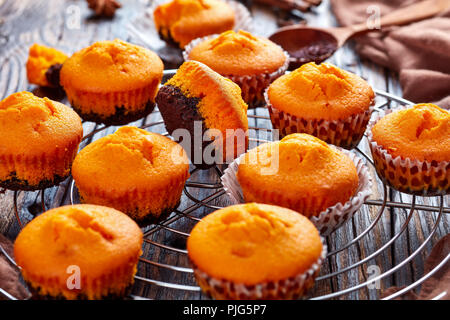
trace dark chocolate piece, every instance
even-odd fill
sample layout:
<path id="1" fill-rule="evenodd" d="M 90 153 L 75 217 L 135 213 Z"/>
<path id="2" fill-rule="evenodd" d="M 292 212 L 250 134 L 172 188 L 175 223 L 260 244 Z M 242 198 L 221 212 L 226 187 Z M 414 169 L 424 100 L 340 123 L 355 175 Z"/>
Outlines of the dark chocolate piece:
<path id="1" fill-rule="evenodd" d="M 53 64 L 53 65 L 49 67 L 45 74 L 45 76 L 50 85 L 55 88 L 61 88 L 60 81 L 60 71 L 62 67 L 62 64 L 56 63 L 58 64 Z"/>
<path id="2" fill-rule="evenodd" d="M 72 102 L 71 103 L 72 107 L 80 116 L 83 120 L 87 121 L 91 121 L 97 123 L 102 123 L 106 125 L 124 125 L 129 123 L 140 119 L 145 117 L 153 111 L 155 106 L 155 103 L 151 101 L 148 101 L 144 109 L 139 110 L 134 112 L 129 112 L 129 110 L 122 106 L 116 106 L 115 109 L 116 110 L 114 114 L 105 117 L 95 113 L 85 113 L 77 106 Z"/>
<path id="3" fill-rule="evenodd" d="M 320 63 L 332 55 L 336 51 L 337 47 L 335 43 L 322 40 L 320 41 L 314 42 L 309 45 L 300 48 L 294 51 L 290 51 L 290 55 L 296 59 L 299 63 L 303 64 L 311 62 Z"/>
<path id="4" fill-rule="evenodd" d="M 192 159 L 193 155 L 200 152 L 203 155 L 203 150 L 213 141 L 203 141 L 204 134 L 207 129 L 203 117 L 198 111 L 197 106 L 201 98 L 190 97 L 186 97 L 178 87 L 167 85 L 160 88 L 156 98 L 156 102 L 164 121 L 167 131 L 171 136 L 175 130 L 181 128 L 187 129 L 190 133 L 191 139 L 191 150 L 187 150 L 188 155 L 195 166 L 201 169 L 206 169 L 215 165 L 213 164 L 208 164 L 203 161 L 203 157 L 201 163 L 196 163 L 197 159 Z M 194 137 L 194 121 L 201 121 L 202 125 L 202 137 Z M 202 139 L 201 150 L 197 150 L 193 149 L 200 143 L 195 143 L 195 138 Z M 178 143 L 182 143 L 182 141 L 177 141 Z"/>

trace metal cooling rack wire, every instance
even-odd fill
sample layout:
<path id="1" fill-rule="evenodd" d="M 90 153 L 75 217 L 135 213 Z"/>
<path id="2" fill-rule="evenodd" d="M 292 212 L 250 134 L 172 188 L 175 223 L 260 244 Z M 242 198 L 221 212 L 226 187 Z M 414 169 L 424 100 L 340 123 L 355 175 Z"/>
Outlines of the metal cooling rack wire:
<path id="1" fill-rule="evenodd" d="M 366 229 L 357 235 L 347 243 L 327 254 L 328 258 L 332 257 L 356 244 L 369 234 L 379 222 L 386 208 L 410 210 L 398 233 L 394 234 L 391 239 L 366 257 L 335 272 L 323 275 L 317 278 L 317 282 L 333 278 L 363 265 L 386 251 L 404 233 L 414 214 L 419 210 L 439 213 L 428 236 L 415 251 L 402 261 L 376 277 L 349 288 L 312 298 L 316 300 L 336 298 L 361 289 L 374 282 L 389 276 L 398 271 L 408 263 L 421 252 L 435 234 L 444 213 L 450 213 L 450 208 L 444 206 L 444 199 L 442 195 L 439 199 L 439 206 L 416 204 L 416 196 L 412 197 L 411 203 L 405 203 L 401 201 L 387 201 L 388 187 L 383 183 L 383 199 L 369 199 L 364 205 L 377 207 L 377 213 Z M 176 222 L 183 219 L 196 223 L 201 219 L 191 214 L 200 208 L 217 209 L 222 208 L 210 203 L 226 195 L 220 182 L 193 181 L 189 180 L 184 189 L 184 195 L 194 203 L 183 210 L 176 210 L 165 220 L 148 228 L 144 234 L 144 243 L 183 256 L 187 255 L 187 250 L 171 246 L 151 239 L 152 234 L 163 231 L 185 238 L 189 236 L 188 232 L 179 230 L 172 226 Z M 193 292 L 200 292 L 199 286 L 180 283 L 174 283 L 146 277 L 138 274 L 134 279 L 148 285 L 155 286 L 171 290 L 181 290 Z M 270 140 L 259 138 L 261 132 L 268 133 L 272 130 L 258 126 L 258 121 L 271 121 L 267 115 L 261 115 L 254 111 L 249 113 L 248 118 L 257 124 L 249 128 L 252 133 L 249 140 L 254 143 L 259 144 Z M 152 261 L 151 257 L 142 256 L 138 263 L 175 272 L 179 272 L 190 275 L 192 282 L 194 281 L 192 268 Z M 417 287 L 450 261 L 450 254 L 427 274 L 396 293 L 384 298 L 386 300 L 395 298 Z M 388 107 L 392 102 L 402 104 L 411 104 L 411 102 L 382 91 L 375 90 L 377 96 L 387 100 L 373 107 L 376 112 Z M 190 190 L 196 188 L 210 190 L 212 193 L 199 200 Z M 76 203 L 76 188 L 73 179 L 69 187 L 71 204 Z M 103 126 L 92 131 L 84 136 L 83 140 L 93 138 L 95 134 L 99 133 L 108 127 Z M 357 147 L 355 150 L 373 167 L 373 162 L 370 156 Z M 150 122 L 139 127 L 146 129 L 150 129 L 155 126 L 163 124 L 163 120 Z M 14 211 L 20 225 L 21 223 L 17 207 L 18 192 L 14 192 Z M 217 166 L 210 169 L 215 175 L 216 181 L 223 173 Z M 14 260 L 0 247 L 0 253 L 4 255 L 15 266 Z M 9 299 L 16 299 L 4 290 L 0 288 L 0 293 Z M 44 197 L 44 190 L 41 194 L 41 201 L 45 212 Z M 131 299 L 147 299 L 132 294 Z M 171 76 L 174 71 L 167 71 L 164 76 Z M 433 298 L 438 299 L 446 294 L 444 292 Z M 198 170 L 194 168 L 191 172 L 192 177 Z M 152 114 L 159 112 L 155 110 Z M 167 132 L 162 133 L 167 136 Z"/>

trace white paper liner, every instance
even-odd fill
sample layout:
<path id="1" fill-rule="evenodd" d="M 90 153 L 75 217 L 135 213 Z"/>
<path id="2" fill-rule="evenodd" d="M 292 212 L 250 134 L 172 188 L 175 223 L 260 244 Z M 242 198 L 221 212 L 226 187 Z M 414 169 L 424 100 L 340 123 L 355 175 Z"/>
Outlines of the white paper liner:
<path id="1" fill-rule="evenodd" d="M 306 271 L 293 277 L 276 281 L 262 283 L 254 285 L 248 285 L 241 283 L 236 283 L 223 279 L 214 278 L 198 268 L 192 261 L 190 261 L 194 271 L 194 275 L 201 288 L 216 299 L 225 300 L 244 300 L 291 299 L 297 299 L 305 295 L 306 291 L 314 286 L 314 281 L 320 271 L 320 268 L 327 253 L 327 247 L 324 238 L 321 236 L 322 247 L 322 251 L 320 256 L 316 262 Z"/>
<path id="2" fill-rule="evenodd" d="M 267 87 L 276 79 L 284 74 L 288 68 L 290 58 L 288 53 L 280 47 L 286 58 L 284 63 L 280 68 L 273 72 L 269 73 L 264 73 L 253 75 L 241 75 L 223 74 L 221 75 L 231 80 L 241 88 L 243 100 L 248 104 L 249 108 L 254 108 L 266 105 L 265 104 L 264 93 Z M 220 35 L 215 34 L 192 40 L 189 44 L 185 46 L 183 53 L 183 59 L 186 61 L 190 60 L 189 55 L 193 48 L 203 41 L 216 38 Z"/>
<path id="3" fill-rule="evenodd" d="M 357 157 L 353 152 L 337 147 L 336 148 L 348 156 L 349 156 L 355 165 L 359 180 L 356 192 L 345 204 L 338 203 L 319 213 L 319 216 L 312 216 L 309 218 L 323 236 L 327 236 L 340 227 L 345 222 L 350 219 L 361 207 L 371 194 L 372 180 L 367 167 L 361 158 Z M 245 203 L 242 189 L 237 178 L 237 173 L 239 164 L 245 154 L 243 154 L 229 165 L 222 176 L 221 180 L 223 187 L 233 204 Z"/>
<path id="4" fill-rule="evenodd" d="M 243 30 L 247 31 L 252 32 L 253 28 L 252 19 L 251 15 L 248 9 L 242 4 L 236 1 L 232 0 L 223 0 L 232 8 L 235 13 L 235 24 L 233 28 L 234 31 Z M 159 5 L 167 3 L 173 0 L 154 0 L 150 8 L 151 12 L 151 16 L 154 22 L 154 16 L 153 14 L 155 10 Z"/>
<path id="5" fill-rule="evenodd" d="M 374 99 L 371 103 L 369 107 L 366 111 L 353 115 L 345 119 L 337 120 L 330 120 L 316 119 L 312 120 L 299 117 L 280 110 L 272 106 L 268 97 L 268 89 L 265 90 L 264 95 L 273 127 L 280 130 L 280 138 L 293 133 L 306 133 L 314 136 L 328 143 L 347 149 L 351 149 L 357 146 L 363 136 L 373 111 Z"/>
<path id="6" fill-rule="evenodd" d="M 369 144 L 375 164 L 376 171 L 381 180 L 393 188 L 402 192 L 423 196 L 433 196 L 450 194 L 450 161 L 422 161 L 398 156 L 394 158 L 390 153 L 375 141 L 373 140 L 372 131 L 373 126 L 382 118 L 390 113 L 410 108 L 410 106 L 401 106 L 397 108 L 384 110 L 378 113 L 369 123 L 367 133 Z"/>

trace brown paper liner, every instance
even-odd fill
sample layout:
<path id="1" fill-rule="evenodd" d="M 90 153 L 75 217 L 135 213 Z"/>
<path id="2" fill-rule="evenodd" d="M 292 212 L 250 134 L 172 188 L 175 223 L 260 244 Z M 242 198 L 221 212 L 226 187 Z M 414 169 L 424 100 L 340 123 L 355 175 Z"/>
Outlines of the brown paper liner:
<path id="1" fill-rule="evenodd" d="M 71 166 L 77 153 L 79 144 L 82 138 L 81 134 L 66 145 L 57 147 L 53 150 L 44 152 L 40 155 L 33 156 L 21 155 L 0 155 L 0 165 L 1 163 L 0 173 L 4 172 L 0 178 L 0 185 L 6 188 L 16 190 L 35 190 L 50 187 L 60 182 L 70 175 Z M 11 173 L 15 173 L 15 177 L 10 177 Z"/>
<path id="2" fill-rule="evenodd" d="M 271 105 L 266 89 L 264 93 L 272 124 L 275 129 L 279 129 L 281 138 L 292 133 L 306 133 L 314 136 L 328 143 L 347 149 L 352 149 L 358 145 L 364 134 L 373 110 L 373 101 L 367 110 L 361 113 L 355 114 L 345 119 L 335 120 L 330 120 L 317 119 L 311 120 L 295 116 L 277 109 Z"/>
<path id="3" fill-rule="evenodd" d="M 82 203 L 107 206 L 123 212 L 139 223 L 146 221 L 158 221 L 161 216 L 169 210 L 176 208 L 179 204 L 184 186 L 186 181 L 189 177 L 189 173 L 187 170 L 185 174 L 179 177 L 172 178 L 168 185 L 163 189 L 154 189 L 140 190 L 134 189 L 120 195 L 114 191 L 109 192 L 104 189 L 95 188 L 90 183 L 81 183 L 75 180 L 79 192 Z"/>
<path id="4" fill-rule="evenodd" d="M 318 229 L 323 236 L 327 236 L 340 227 L 344 223 L 350 219 L 361 207 L 371 194 L 372 180 L 367 167 L 364 163 L 362 159 L 358 157 L 353 153 L 341 148 L 337 149 L 349 156 L 355 165 L 359 179 L 357 191 L 345 204 L 338 203 L 321 212 L 316 216 L 312 216 L 308 217 Z M 222 184 L 233 204 L 245 203 L 242 189 L 237 178 L 238 166 L 244 155 L 242 155 L 228 166 L 221 178 Z M 299 201 L 295 203 L 295 209 L 288 205 L 293 202 L 289 199 L 283 199 L 277 198 L 276 201 L 269 201 L 270 204 L 275 204 L 287 207 L 299 212 L 306 212 L 310 211 L 313 205 L 317 206 L 317 204 L 321 202 L 320 199 L 305 199 L 305 201 Z M 263 190 L 259 190 L 258 198 L 260 199 L 268 196 L 268 193 Z"/>
<path id="5" fill-rule="evenodd" d="M 379 113 L 375 118 L 370 121 L 367 132 L 369 144 L 377 173 L 381 180 L 396 190 L 406 193 L 422 196 L 433 196 L 450 194 L 450 161 L 421 161 L 398 156 L 394 158 L 386 149 L 373 140 L 372 129 L 376 122 L 389 113 L 409 108 L 402 106 L 393 110 L 386 110 Z"/>
<path id="6" fill-rule="evenodd" d="M 129 288 L 134 282 L 134 276 L 137 271 L 137 266 L 139 257 L 142 253 L 141 251 L 136 257 L 132 257 L 121 266 L 110 271 L 100 277 L 93 278 L 86 274 L 82 275 L 80 286 L 82 288 L 70 290 L 67 286 L 67 278 L 51 277 L 47 278 L 41 274 L 34 274 L 21 269 L 23 277 L 33 294 L 32 299 L 43 299 L 50 300 L 54 299 L 63 300 L 95 300 L 115 298 L 121 298 L 125 296 Z M 68 273 L 67 277 L 71 276 Z"/>
<path id="7" fill-rule="evenodd" d="M 98 93 L 74 89 L 69 87 L 64 88 L 66 92 L 68 99 L 73 106 L 76 106 L 77 110 L 85 114 L 96 114 L 102 117 L 107 117 L 115 114 L 117 108 L 121 107 L 125 109 L 125 114 L 128 112 L 137 112 L 144 109 L 148 102 L 154 102 L 160 80 L 156 79 L 151 84 L 145 87 L 133 90 L 117 92 Z"/>
<path id="8" fill-rule="evenodd" d="M 243 283 L 237 283 L 224 279 L 220 279 L 212 277 L 200 269 L 191 261 L 190 261 L 194 271 L 194 275 L 197 282 L 203 291 L 218 300 L 284 300 L 297 299 L 305 295 L 308 290 L 314 286 L 314 281 L 320 271 L 321 265 L 326 256 L 327 250 L 324 239 L 321 236 L 322 246 L 322 251 L 320 256 L 316 262 L 306 271 L 302 273 L 292 277 L 276 281 L 272 281 L 251 285 L 247 285 Z"/>
<path id="9" fill-rule="evenodd" d="M 221 75 L 227 78 L 238 84 L 241 89 L 243 100 L 247 103 L 249 108 L 254 108 L 264 106 L 265 102 L 264 93 L 267 87 L 276 79 L 285 73 L 289 64 L 289 54 L 283 50 L 283 52 L 286 58 L 284 64 L 274 72 L 249 75 L 241 75 L 223 74 Z M 216 34 L 192 40 L 185 48 L 183 52 L 183 57 L 185 61 L 189 61 L 189 55 L 193 48 L 203 41 L 220 36 Z"/>

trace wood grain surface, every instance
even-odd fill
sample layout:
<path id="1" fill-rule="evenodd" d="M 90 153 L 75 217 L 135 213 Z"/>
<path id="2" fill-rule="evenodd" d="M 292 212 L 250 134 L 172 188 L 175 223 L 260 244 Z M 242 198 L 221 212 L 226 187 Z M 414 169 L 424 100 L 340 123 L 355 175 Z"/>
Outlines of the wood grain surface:
<path id="1" fill-rule="evenodd" d="M 166 69 L 175 68 L 181 61 L 180 52 L 167 47 L 157 36 L 151 20 L 152 1 L 124 0 L 114 19 L 101 19 L 94 17 L 84 1 L 40 0 L 0 0 L 0 99 L 20 90 L 29 90 L 41 95 L 50 94 L 27 83 L 25 65 L 29 47 L 35 42 L 61 49 L 69 54 L 96 41 L 118 38 L 153 49 L 163 58 Z M 346 289 L 364 282 L 378 270 L 382 273 L 388 271 L 412 255 L 431 233 L 437 219 L 437 211 L 415 211 L 410 214 L 409 210 L 386 207 L 382 213 L 379 205 L 364 205 L 361 211 L 326 240 L 330 252 L 341 248 L 365 231 L 378 216 L 379 218 L 372 230 L 346 249 L 329 257 L 325 262 L 320 277 L 309 297 L 315 297 Z M 142 258 L 153 262 L 139 264 L 139 276 L 159 281 L 192 286 L 196 286 L 193 276 L 187 269 L 171 270 L 157 264 L 189 268 L 185 250 L 186 236 L 178 231 L 188 233 L 197 221 L 174 213 L 167 225 L 174 230 L 153 226 L 145 229 L 147 235 Z M 409 285 L 423 276 L 423 263 L 433 244 L 450 231 L 449 196 L 444 202 L 446 212 L 438 223 L 434 234 L 422 250 L 404 266 L 381 280 L 379 288 L 371 289 L 367 287 L 338 296 L 337 299 L 378 299 L 387 287 Z M 254 18 L 254 33 L 268 37 L 281 23 L 306 20 L 311 26 L 335 26 L 336 22 L 330 11 L 328 1 L 324 1 L 320 6 L 305 14 L 298 12 L 287 14 L 278 10 L 245 2 Z M 402 96 L 396 74 L 367 61 L 361 61 L 350 43 L 338 51 L 329 61 L 364 78 L 375 88 Z M 199 205 L 184 195 L 179 211 L 187 209 L 190 216 L 201 217 L 213 211 L 215 206 L 227 206 L 229 202 L 221 189 L 188 188 L 191 196 L 197 199 L 212 197 L 211 208 Z M 134 295 L 155 299 L 200 299 L 206 297 L 198 291 L 181 290 L 137 280 L 133 290 Z M 14 214 L 13 191 L 0 192 L 0 232 L 13 240 L 20 229 Z M 22 221 L 26 223 L 42 211 L 41 192 L 19 192 L 17 199 L 18 210 Z M 70 203 L 70 186 L 73 180 L 69 179 L 59 186 L 45 190 L 45 207 L 51 208 Z M 132 124 L 138 126 L 155 123 L 147 129 L 155 132 L 164 133 L 165 129 L 158 111 L 145 118 Z M 189 181 L 200 181 L 218 185 L 220 172 L 214 169 L 207 171 L 196 171 Z M 368 165 L 375 181 L 371 200 L 383 199 L 383 185 L 376 177 L 373 166 Z M 387 189 L 387 201 L 411 203 L 411 196 Z M 115 131 L 117 127 L 107 127 L 84 141 L 82 147 L 91 141 Z M 438 206 L 438 198 L 428 198 L 416 197 L 416 204 Z M 270 121 L 256 118 L 250 121 L 251 127 L 271 128 Z M 102 127 L 86 121 L 83 125 L 85 135 Z M 268 116 L 267 110 L 261 108 L 249 111 L 251 115 Z M 366 138 L 358 146 L 364 154 L 370 155 Z M 267 139 L 262 130 L 252 134 L 262 139 Z M 398 236 L 397 240 L 380 251 L 391 239 Z M 340 273 L 361 260 L 365 262 Z M 385 100 L 377 98 L 377 105 L 383 105 Z"/>

